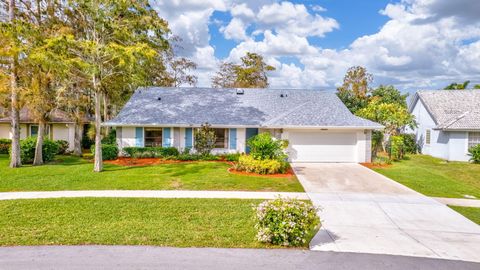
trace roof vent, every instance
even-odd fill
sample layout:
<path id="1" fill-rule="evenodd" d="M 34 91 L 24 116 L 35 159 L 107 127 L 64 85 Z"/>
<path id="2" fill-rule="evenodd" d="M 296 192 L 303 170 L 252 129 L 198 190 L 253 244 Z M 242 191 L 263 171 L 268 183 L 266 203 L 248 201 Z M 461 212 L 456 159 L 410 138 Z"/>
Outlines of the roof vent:
<path id="1" fill-rule="evenodd" d="M 244 89 L 236 89 L 236 94 L 239 95 L 243 95 L 244 93 Z"/>
<path id="2" fill-rule="evenodd" d="M 161 97 L 158 97 L 157 100 L 160 101 L 161 101 Z"/>
<path id="3" fill-rule="evenodd" d="M 282 97 L 287 97 L 289 95 L 285 94 L 280 94 L 280 97 L 284 98 Z"/>

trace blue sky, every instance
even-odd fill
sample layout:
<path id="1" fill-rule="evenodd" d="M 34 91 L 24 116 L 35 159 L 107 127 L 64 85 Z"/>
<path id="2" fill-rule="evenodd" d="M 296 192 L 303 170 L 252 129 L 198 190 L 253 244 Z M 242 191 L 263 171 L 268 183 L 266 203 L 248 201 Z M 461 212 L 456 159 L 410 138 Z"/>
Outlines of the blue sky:
<path id="1" fill-rule="evenodd" d="M 248 51 L 262 54 L 267 62 L 277 68 L 269 76 L 271 87 L 280 88 L 303 88 L 334 89 L 340 83 L 347 69 L 355 65 L 365 66 L 375 77 L 374 84 L 392 84 L 405 91 L 441 88 L 450 82 L 470 80 L 476 83 L 480 81 L 480 0 L 375 0 L 363 1 L 341 0 L 298 0 L 286 1 L 264 0 L 159 0 L 152 1 L 161 16 L 168 20 L 172 33 L 182 38 L 180 55 L 189 57 L 198 64 L 197 74 L 199 78 L 198 86 L 208 86 L 221 61 L 237 62 Z"/>

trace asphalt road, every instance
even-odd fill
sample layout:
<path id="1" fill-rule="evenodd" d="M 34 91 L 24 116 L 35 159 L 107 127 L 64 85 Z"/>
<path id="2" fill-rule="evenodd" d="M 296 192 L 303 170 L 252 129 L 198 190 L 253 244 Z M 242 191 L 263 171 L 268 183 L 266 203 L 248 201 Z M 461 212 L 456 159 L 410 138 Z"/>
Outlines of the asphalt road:
<path id="1" fill-rule="evenodd" d="M 397 269 L 401 270 L 430 269 L 440 270 L 445 269 L 480 269 L 480 263 L 414 257 L 349 253 L 326 252 L 302 250 L 269 249 L 225 249 L 203 248 L 174 248 L 143 246 L 38 246 L 34 247 L 6 247 L 0 248 L 0 269 L 243 269 L 366 269 Z"/>

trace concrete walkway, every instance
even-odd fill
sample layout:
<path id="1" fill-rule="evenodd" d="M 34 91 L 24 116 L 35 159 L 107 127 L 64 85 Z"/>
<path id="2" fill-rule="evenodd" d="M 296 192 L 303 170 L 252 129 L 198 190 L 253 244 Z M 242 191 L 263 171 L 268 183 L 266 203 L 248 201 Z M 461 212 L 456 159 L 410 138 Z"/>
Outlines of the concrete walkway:
<path id="1" fill-rule="evenodd" d="M 312 250 L 369 253 L 440 258 L 480 262 L 480 227 L 474 223 L 440 202 L 416 192 L 367 168 L 357 164 L 309 164 L 299 163 L 293 165 L 295 172 L 314 204 L 324 209 L 318 213 L 322 220 L 322 228 L 310 244 Z"/>
<path id="2" fill-rule="evenodd" d="M 443 204 L 448 205 L 456 206 L 469 207 L 480 207 L 480 200 L 474 199 L 465 199 L 451 198 L 435 197 L 431 197 L 434 199 L 438 201 Z"/>
<path id="3" fill-rule="evenodd" d="M 279 196 L 286 198 L 296 198 L 306 200 L 310 199 L 309 198 L 306 193 L 298 192 L 258 192 L 236 191 L 197 191 L 175 190 L 83 190 L 79 191 L 50 191 L 28 192 L 0 192 L 0 200 L 27 199 L 52 198 L 65 198 L 88 197 L 113 197 L 136 198 L 216 198 L 239 199 L 273 199 Z"/>
<path id="4" fill-rule="evenodd" d="M 480 270 L 480 264 L 476 263 L 425 258 L 384 255 L 326 252 L 316 252 L 303 250 L 281 249 L 231 249 L 199 248 L 177 248 L 142 246 L 42 246 L 30 247 L 6 247 L 0 248 L 0 269 L 125 269 L 237 269 L 241 270 L 270 269 L 282 270 L 296 269 L 300 270 L 309 269 L 327 269 L 344 270 L 357 269 L 380 270 L 386 269 L 393 270 L 449 270 L 453 269 L 472 270 Z"/>

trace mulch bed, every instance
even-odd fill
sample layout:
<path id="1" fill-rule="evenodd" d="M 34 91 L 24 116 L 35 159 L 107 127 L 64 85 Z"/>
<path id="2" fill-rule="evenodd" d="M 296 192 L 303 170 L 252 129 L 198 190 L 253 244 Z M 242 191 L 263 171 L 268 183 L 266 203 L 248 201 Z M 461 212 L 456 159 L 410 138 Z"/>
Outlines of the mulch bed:
<path id="1" fill-rule="evenodd" d="M 385 168 L 391 166 L 391 164 L 382 164 L 366 163 L 360 163 L 360 165 L 364 166 L 371 169 L 378 168 Z"/>

